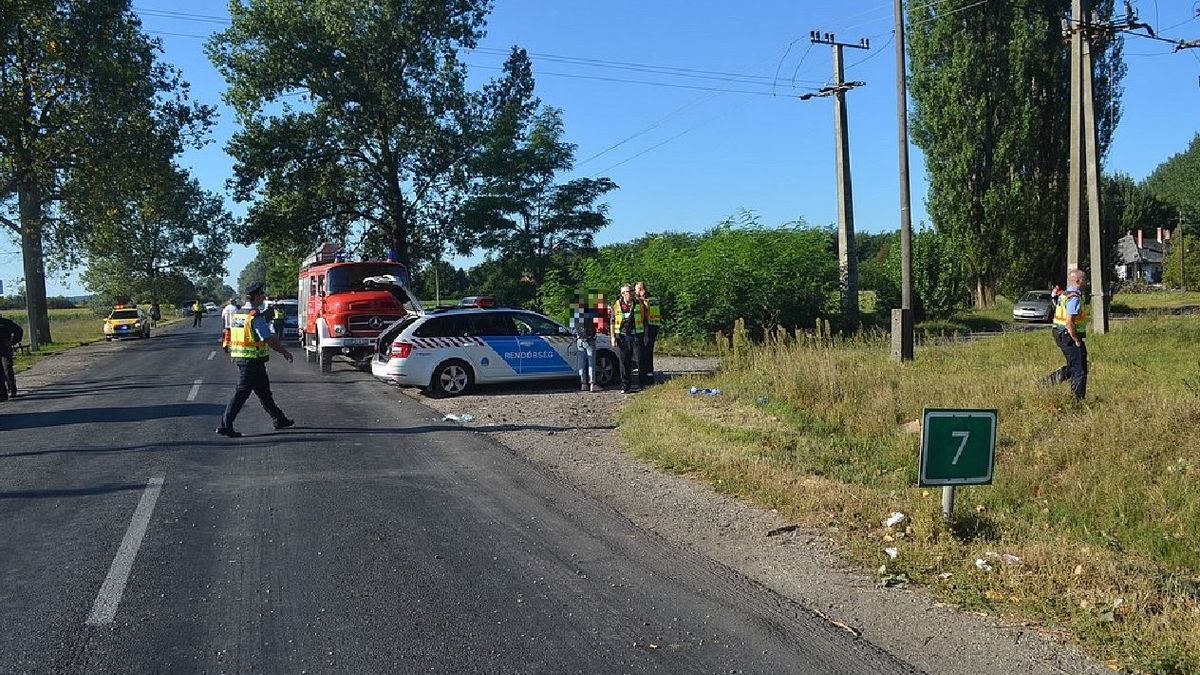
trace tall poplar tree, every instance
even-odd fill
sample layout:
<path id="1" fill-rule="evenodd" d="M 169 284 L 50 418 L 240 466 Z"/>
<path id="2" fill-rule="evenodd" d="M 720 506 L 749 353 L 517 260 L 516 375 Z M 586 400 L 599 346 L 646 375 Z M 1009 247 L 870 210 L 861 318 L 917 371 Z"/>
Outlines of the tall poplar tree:
<path id="1" fill-rule="evenodd" d="M 1053 279 L 1065 260 L 1065 224 L 1068 179 L 1070 79 L 1069 55 L 1062 36 L 1062 18 L 1069 14 L 1070 0 L 947 0 L 939 3 L 911 2 L 908 8 L 909 86 L 913 102 L 912 139 L 923 150 L 930 181 L 927 208 L 938 232 L 948 237 L 953 253 L 962 259 L 976 306 L 992 306 L 998 288 L 1013 291 Z M 1106 153 L 1113 129 L 1120 119 L 1119 86 L 1124 73 L 1121 39 L 1093 46 L 1097 119 L 1101 157 Z M 1112 0 L 1101 0 L 1095 8 L 1105 22 L 1113 16 Z"/>

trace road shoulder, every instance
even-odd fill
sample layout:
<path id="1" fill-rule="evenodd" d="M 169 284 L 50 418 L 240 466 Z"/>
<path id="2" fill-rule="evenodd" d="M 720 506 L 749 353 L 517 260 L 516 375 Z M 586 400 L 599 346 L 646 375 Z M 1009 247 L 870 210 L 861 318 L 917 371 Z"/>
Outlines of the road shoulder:
<path id="1" fill-rule="evenodd" d="M 774 512 L 718 493 L 706 485 L 686 477 L 660 473 L 646 463 L 633 458 L 621 447 L 614 419 L 629 397 L 614 390 L 593 394 L 576 391 L 569 383 L 485 388 L 482 393 L 451 399 L 431 399 L 414 390 L 403 390 L 408 396 L 440 413 L 471 417 L 464 425 L 486 435 L 612 507 L 639 526 L 720 563 L 822 615 L 843 630 L 852 632 L 926 672 L 969 675 L 981 673 L 1104 673 L 1107 668 L 1052 632 L 1025 622 L 964 612 L 942 605 L 920 590 L 881 588 L 871 578 L 850 568 L 825 534 L 800 528 L 770 537 L 765 533 L 791 524 Z M 709 365 L 686 359 L 661 359 L 667 371 L 690 371 Z"/>

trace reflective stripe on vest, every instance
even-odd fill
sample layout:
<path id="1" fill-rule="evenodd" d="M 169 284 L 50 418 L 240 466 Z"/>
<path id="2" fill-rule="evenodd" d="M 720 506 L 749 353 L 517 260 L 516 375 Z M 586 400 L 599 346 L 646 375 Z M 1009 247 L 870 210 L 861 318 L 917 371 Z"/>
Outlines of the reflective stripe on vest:
<path id="1" fill-rule="evenodd" d="M 1069 298 L 1082 298 L 1081 292 L 1069 290 L 1060 295 L 1056 306 L 1053 324 L 1055 328 L 1066 330 L 1068 314 L 1066 305 Z M 1075 316 L 1075 326 L 1077 331 L 1083 331 L 1086 318 L 1081 300 L 1079 311 Z"/>
<path id="2" fill-rule="evenodd" d="M 257 315 L 257 311 L 252 310 L 248 313 L 237 312 L 233 315 L 231 323 L 229 344 L 230 348 L 230 356 L 235 359 L 266 359 L 269 355 L 269 350 L 266 341 L 257 339 L 252 328 L 253 318 Z"/>
<path id="3" fill-rule="evenodd" d="M 648 315 L 647 325 L 659 326 L 661 322 L 661 309 L 658 300 L 652 296 L 646 299 Z"/>
<path id="4" fill-rule="evenodd" d="M 637 316 L 641 313 L 641 305 L 636 301 L 628 306 L 628 311 L 624 311 L 625 304 L 619 301 L 613 308 L 613 323 L 614 331 L 619 334 L 623 332 L 622 329 L 626 313 L 633 322 L 632 331 L 634 335 L 643 331 L 641 330 L 643 321 Z"/>

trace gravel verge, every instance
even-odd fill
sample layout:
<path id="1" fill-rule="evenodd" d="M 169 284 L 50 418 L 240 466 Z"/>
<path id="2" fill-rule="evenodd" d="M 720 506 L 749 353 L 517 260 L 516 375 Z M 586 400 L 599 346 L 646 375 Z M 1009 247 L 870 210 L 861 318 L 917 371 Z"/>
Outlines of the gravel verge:
<path id="1" fill-rule="evenodd" d="M 768 538 L 767 531 L 792 525 L 777 513 L 715 492 L 710 487 L 688 477 L 664 474 L 629 455 L 618 440 L 615 415 L 631 397 L 614 390 L 585 394 L 568 382 L 482 387 L 474 394 L 450 399 L 432 399 L 414 390 L 402 390 L 409 396 L 442 414 L 471 415 L 471 421 L 463 423 L 610 505 L 639 526 L 716 561 L 826 617 L 830 621 L 929 673 L 960 675 L 1027 673 L 1098 673 L 1111 672 L 1055 632 L 1024 622 L 957 610 L 939 603 L 922 590 L 882 588 L 839 556 L 836 546 L 823 533 L 800 528 Z M 718 360 L 656 356 L 656 365 L 669 376 L 712 370 Z"/>

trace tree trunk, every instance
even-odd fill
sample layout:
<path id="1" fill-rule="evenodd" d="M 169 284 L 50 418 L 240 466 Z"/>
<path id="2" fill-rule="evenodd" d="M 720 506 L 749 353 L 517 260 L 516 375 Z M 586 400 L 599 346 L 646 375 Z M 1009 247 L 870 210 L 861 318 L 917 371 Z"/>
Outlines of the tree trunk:
<path id="1" fill-rule="evenodd" d="M 22 240 L 22 250 L 28 326 L 28 340 L 31 351 L 51 342 L 51 337 L 47 303 L 42 241 L 43 223 L 41 192 L 35 181 L 29 178 L 18 187 L 19 212 Z"/>
<path id="2" fill-rule="evenodd" d="M 975 292 L 975 306 L 978 308 L 991 308 L 995 306 L 996 300 L 995 279 L 980 277 L 977 278 Z"/>

